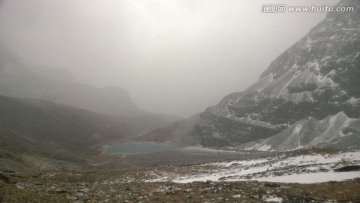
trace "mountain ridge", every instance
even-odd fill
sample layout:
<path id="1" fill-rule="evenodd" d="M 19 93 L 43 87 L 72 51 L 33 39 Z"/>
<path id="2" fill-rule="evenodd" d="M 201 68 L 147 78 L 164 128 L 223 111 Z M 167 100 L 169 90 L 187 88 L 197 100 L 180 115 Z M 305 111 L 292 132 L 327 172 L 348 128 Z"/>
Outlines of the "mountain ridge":
<path id="1" fill-rule="evenodd" d="M 1 169 L 16 170 L 30 168 L 45 169 L 50 169 L 62 167 L 77 167 L 90 166 L 88 160 L 99 155 L 99 148 L 103 144 L 109 143 L 116 140 L 119 142 L 132 134 L 137 134 L 138 130 L 135 126 L 130 125 L 131 122 L 127 119 L 95 113 L 85 110 L 63 105 L 56 104 L 48 101 L 12 98 L 0 95 L 0 133 Z"/>
<path id="2" fill-rule="evenodd" d="M 196 138 L 201 145 L 209 147 L 232 147 L 241 146 L 247 143 L 255 142 L 273 137 L 294 127 L 297 122 L 311 118 L 319 122 L 342 111 L 348 118 L 359 119 L 360 115 L 360 80 L 360 47 L 360 1 L 341 1 L 335 6 L 354 6 L 354 12 L 342 13 L 329 13 L 325 19 L 316 26 L 306 35 L 275 59 L 261 75 L 258 81 L 242 92 L 233 93 L 227 96 L 218 104 L 205 110 L 191 128 L 192 136 Z"/>

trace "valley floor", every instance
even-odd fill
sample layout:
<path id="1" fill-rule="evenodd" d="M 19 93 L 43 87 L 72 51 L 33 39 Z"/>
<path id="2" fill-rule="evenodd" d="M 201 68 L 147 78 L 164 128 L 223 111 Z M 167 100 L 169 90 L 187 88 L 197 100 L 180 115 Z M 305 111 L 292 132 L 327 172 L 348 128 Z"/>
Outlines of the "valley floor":
<path id="1" fill-rule="evenodd" d="M 40 173 L 19 173 L 8 171 L 0 172 L 0 202 L 360 202 L 360 151 L 350 151 L 340 152 L 307 150 L 309 151 L 298 151 L 276 154 L 271 156 L 247 159 L 227 160 L 198 164 L 182 164 L 168 165 L 162 164 L 154 166 L 132 166 L 125 169 L 90 171 L 71 171 Z"/>

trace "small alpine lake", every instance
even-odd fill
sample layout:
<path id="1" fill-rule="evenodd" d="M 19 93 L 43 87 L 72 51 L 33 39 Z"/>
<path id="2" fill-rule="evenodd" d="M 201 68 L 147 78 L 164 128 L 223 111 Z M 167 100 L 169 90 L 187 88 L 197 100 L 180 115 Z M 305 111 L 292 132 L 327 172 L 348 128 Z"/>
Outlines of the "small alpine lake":
<path id="1" fill-rule="evenodd" d="M 138 154 L 153 153 L 158 152 L 175 151 L 181 149 L 181 147 L 179 146 L 168 144 L 163 143 L 147 142 L 135 142 L 131 143 L 125 143 L 121 144 L 111 145 L 104 147 L 104 151 L 108 153 L 117 154 Z"/>

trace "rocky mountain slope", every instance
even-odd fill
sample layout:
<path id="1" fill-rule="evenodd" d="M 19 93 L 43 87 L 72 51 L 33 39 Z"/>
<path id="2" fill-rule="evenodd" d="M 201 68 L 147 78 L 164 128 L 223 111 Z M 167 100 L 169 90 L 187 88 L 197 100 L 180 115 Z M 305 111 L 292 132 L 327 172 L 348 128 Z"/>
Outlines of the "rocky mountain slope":
<path id="1" fill-rule="evenodd" d="M 177 121 L 161 128 L 159 128 L 146 134 L 143 136 L 139 136 L 134 138 L 135 141 L 143 141 L 164 142 L 169 142 L 175 143 L 181 145 L 198 145 L 199 143 L 199 139 L 194 132 L 194 127 L 196 123 L 200 118 L 200 114 L 198 114 L 184 120 Z"/>
<path id="2" fill-rule="evenodd" d="M 340 112 L 335 115 L 328 116 L 320 121 L 312 117 L 298 121 L 285 130 L 278 134 L 263 140 L 260 140 L 244 144 L 239 146 L 239 149 L 269 151 L 283 151 L 304 148 L 318 147 L 335 148 L 355 148 L 360 146 L 360 119 L 350 118 L 343 112 Z"/>
<path id="3" fill-rule="evenodd" d="M 92 162 L 101 156 L 101 146 L 115 142 L 120 142 L 125 139 L 139 134 L 144 128 L 149 121 L 134 118 L 110 116 L 76 108 L 57 104 L 48 101 L 12 98 L 0 95 L 0 170 L 21 170 L 32 169 L 39 170 L 62 169 L 90 167 L 96 162 Z"/>
<path id="4" fill-rule="evenodd" d="M 260 76 L 259 80 L 245 91 L 226 96 L 218 105 L 208 108 L 192 126 L 184 131 L 191 132 L 193 137 L 197 138 L 201 145 L 214 147 L 233 146 L 245 146 L 242 144 L 257 141 L 254 145 L 249 144 L 244 147 L 250 149 L 283 150 L 293 149 L 301 147 L 332 146 L 350 147 L 355 145 L 360 146 L 359 140 L 360 94 L 360 18 L 359 1 L 349 0 L 351 1 L 342 1 L 336 6 L 354 6 L 354 11 L 345 13 L 336 12 L 328 13 L 327 17 L 304 37 L 273 61 L 264 73 Z M 297 138 L 301 140 L 299 145 Z"/>

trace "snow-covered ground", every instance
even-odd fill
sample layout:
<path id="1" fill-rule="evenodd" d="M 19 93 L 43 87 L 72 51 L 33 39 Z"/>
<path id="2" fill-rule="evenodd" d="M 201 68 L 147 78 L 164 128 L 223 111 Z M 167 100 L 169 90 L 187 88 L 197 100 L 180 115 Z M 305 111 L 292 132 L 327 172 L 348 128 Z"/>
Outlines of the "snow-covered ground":
<path id="1" fill-rule="evenodd" d="M 314 183 L 332 181 L 338 181 L 356 178 L 360 178 L 360 171 L 340 172 L 336 172 L 333 170 L 345 166 L 360 165 L 360 151 L 354 151 L 350 152 L 344 152 L 333 154 L 320 154 L 298 155 L 284 154 L 264 159 L 245 160 L 241 161 L 221 162 L 211 163 L 193 166 L 187 166 L 178 171 L 158 170 L 149 172 L 147 182 L 167 182 L 186 183 L 198 181 L 244 181 L 253 180 L 269 182 L 300 183 Z"/>
<path id="2" fill-rule="evenodd" d="M 194 151 L 207 152 L 211 152 L 215 153 L 219 152 L 228 153 L 238 153 L 240 152 L 225 150 L 209 148 L 201 146 L 190 146 L 188 147 L 184 147 L 180 149 L 183 151 Z"/>

